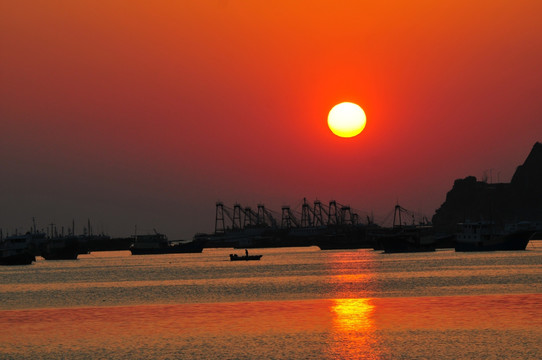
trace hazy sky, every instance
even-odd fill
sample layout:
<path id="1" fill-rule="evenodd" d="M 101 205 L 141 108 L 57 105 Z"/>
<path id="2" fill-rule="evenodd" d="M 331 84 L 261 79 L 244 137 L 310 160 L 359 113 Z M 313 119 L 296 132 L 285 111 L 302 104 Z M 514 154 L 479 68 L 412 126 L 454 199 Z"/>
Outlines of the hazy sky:
<path id="1" fill-rule="evenodd" d="M 0 159 L 2 165 L 0 187 L 0 228 L 9 231 L 28 229 L 34 216 L 41 228 L 52 222 L 69 227 L 73 217 L 80 232 L 89 217 L 96 228 L 115 236 L 132 235 L 136 224 L 141 231 L 156 229 L 173 238 L 191 238 L 194 233 L 213 231 L 216 200 L 256 207 L 259 202 L 276 211 L 286 204 L 296 207 L 303 199 L 328 201 L 333 199 L 381 218 L 391 211 L 397 201 L 404 207 L 432 216 L 457 178 L 487 175 L 506 183 L 537 141 L 542 141 L 542 1 L 204 1 L 64 1 L 0 0 Z M 327 115 L 332 106 L 343 101 L 357 102 L 368 115 L 364 132 L 351 140 L 333 135 L 327 127 Z"/>

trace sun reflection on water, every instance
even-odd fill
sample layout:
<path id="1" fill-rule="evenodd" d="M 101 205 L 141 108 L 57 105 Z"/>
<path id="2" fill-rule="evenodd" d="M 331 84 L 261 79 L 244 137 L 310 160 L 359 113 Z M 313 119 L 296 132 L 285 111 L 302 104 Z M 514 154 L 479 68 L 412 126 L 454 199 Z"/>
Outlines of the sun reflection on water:
<path id="1" fill-rule="evenodd" d="M 334 325 L 342 331 L 344 332 L 351 331 L 370 331 L 373 326 L 373 322 L 370 317 L 374 310 L 374 305 L 372 305 L 370 299 L 334 299 L 333 304 L 331 309 L 334 316 Z"/>
<path id="2" fill-rule="evenodd" d="M 354 251 L 330 254 L 328 264 L 329 281 L 334 290 L 335 299 L 331 299 L 329 311 L 332 317 L 331 338 L 328 354 L 329 358 L 336 359 L 381 359 L 381 347 L 374 318 L 376 307 L 375 301 L 370 298 L 378 286 L 375 276 L 375 267 L 377 263 L 373 260 L 374 254 L 370 252 Z"/>
<path id="3" fill-rule="evenodd" d="M 332 300 L 331 311 L 333 318 L 333 342 L 334 346 L 330 349 L 331 357 L 338 359 L 375 359 L 380 358 L 380 354 L 378 350 L 378 338 L 373 318 L 375 307 L 371 299 L 365 299 L 336 299 Z"/>

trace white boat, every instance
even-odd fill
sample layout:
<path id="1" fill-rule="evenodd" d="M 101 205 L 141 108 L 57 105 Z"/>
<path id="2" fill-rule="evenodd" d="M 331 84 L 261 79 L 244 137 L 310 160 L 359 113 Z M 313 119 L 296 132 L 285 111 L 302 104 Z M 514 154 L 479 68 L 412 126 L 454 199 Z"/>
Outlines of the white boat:
<path id="1" fill-rule="evenodd" d="M 536 223 L 528 222 L 521 222 L 500 227 L 491 221 L 478 221 L 476 222 L 467 222 L 459 224 L 461 229 L 456 235 L 455 251 L 461 252 L 478 251 L 495 251 L 518 250 L 525 250 L 530 238 L 536 233 L 537 229 Z"/>

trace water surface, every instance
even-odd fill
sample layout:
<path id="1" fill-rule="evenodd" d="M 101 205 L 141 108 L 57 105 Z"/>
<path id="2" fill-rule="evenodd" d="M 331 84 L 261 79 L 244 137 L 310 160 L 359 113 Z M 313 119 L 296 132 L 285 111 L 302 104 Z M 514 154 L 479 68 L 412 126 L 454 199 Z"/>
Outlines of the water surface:
<path id="1" fill-rule="evenodd" d="M 412 254 L 383 254 L 371 250 L 321 251 L 316 248 L 291 248 L 251 250 L 265 255 L 260 262 L 227 262 L 231 249 L 207 249 L 201 254 L 186 254 L 131 256 L 129 252 L 94 253 L 82 256 L 76 261 L 47 261 L 40 259 L 32 266 L 0 267 L 0 358 L 85 359 L 105 358 L 124 359 L 144 358 L 163 359 L 245 359 L 262 358 L 285 359 L 340 359 L 349 358 L 372 359 L 474 358 L 479 359 L 542 359 L 542 245 L 533 241 L 525 252 L 457 253 L 450 250 Z"/>

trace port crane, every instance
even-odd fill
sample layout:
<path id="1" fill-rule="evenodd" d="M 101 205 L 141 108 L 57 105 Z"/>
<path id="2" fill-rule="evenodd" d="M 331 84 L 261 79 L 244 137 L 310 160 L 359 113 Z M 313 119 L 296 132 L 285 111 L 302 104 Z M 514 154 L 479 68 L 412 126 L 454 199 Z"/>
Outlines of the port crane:
<path id="1" fill-rule="evenodd" d="M 301 207 L 301 213 L 299 218 L 289 205 L 285 205 L 281 207 L 280 222 L 280 227 L 277 219 L 278 217 L 276 213 L 268 209 L 262 204 L 257 204 L 257 212 L 248 206 L 244 207 L 236 202 L 232 208 L 225 206 L 223 202 L 216 202 L 215 234 L 224 234 L 227 230 L 236 231 L 242 230 L 247 228 L 262 227 L 271 227 L 277 229 L 324 227 L 324 226 L 355 225 L 359 224 L 359 217 L 357 213 L 353 212 L 350 206 L 340 204 L 331 199 L 326 209 L 320 200 L 315 200 L 312 207 L 304 197 Z"/>

